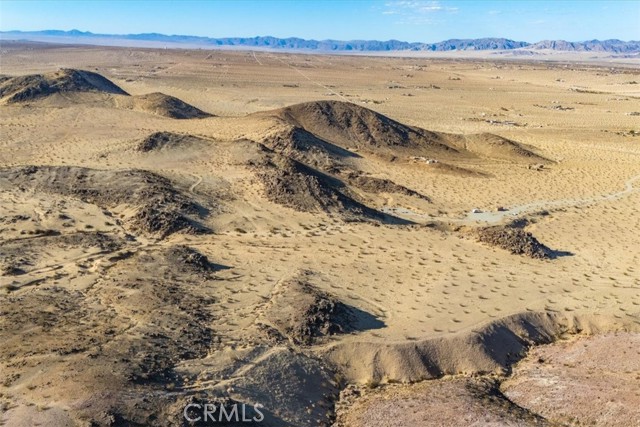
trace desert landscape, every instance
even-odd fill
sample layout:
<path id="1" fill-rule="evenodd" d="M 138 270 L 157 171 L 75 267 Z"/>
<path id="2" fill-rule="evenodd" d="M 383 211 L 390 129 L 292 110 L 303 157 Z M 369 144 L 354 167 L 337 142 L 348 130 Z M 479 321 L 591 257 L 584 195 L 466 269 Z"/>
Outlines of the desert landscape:
<path id="1" fill-rule="evenodd" d="M 640 426 L 640 76 L 637 59 L 537 61 L 533 58 L 326 55 L 250 50 L 172 49 L 61 45 L 33 42 L 1 42 L 0 121 L 0 426 L 151 426 L 230 425 L 371 427 L 394 426 Z M 246 420 L 219 419 L 221 408 L 235 408 L 247 404 Z M 215 421 L 207 423 L 199 409 L 210 403 L 216 406 Z"/>

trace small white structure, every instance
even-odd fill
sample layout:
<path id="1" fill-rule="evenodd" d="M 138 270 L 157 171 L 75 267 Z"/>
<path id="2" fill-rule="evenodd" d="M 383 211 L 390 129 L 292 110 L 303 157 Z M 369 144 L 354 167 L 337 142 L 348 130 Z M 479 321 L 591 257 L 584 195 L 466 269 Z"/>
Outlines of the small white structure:
<path id="1" fill-rule="evenodd" d="M 438 163 L 438 160 L 434 159 L 427 159 L 426 157 L 418 156 L 413 156 L 409 158 L 411 159 L 411 160 L 416 162 L 420 162 L 428 164 L 433 164 Z"/>

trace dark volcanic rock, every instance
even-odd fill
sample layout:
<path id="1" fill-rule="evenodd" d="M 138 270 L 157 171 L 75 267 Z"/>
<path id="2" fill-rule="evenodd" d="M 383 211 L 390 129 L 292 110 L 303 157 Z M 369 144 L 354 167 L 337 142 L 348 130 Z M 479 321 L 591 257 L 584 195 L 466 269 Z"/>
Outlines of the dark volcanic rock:
<path id="1" fill-rule="evenodd" d="M 149 94 L 134 96 L 133 98 L 134 108 L 162 116 L 177 119 L 190 119 L 211 117 L 211 114 L 205 112 L 175 97 L 158 92 Z"/>
<path id="2" fill-rule="evenodd" d="M 310 345 L 318 338 L 344 332 L 351 329 L 349 325 L 351 320 L 347 306 L 328 294 L 318 289 L 307 281 L 307 277 L 303 276 L 291 279 L 280 284 L 274 293 L 265 314 L 264 321 L 284 336 L 297 344 Z"/>
<path id="3" fill-rule="evenodd" d="M 424 200 L 430 201 L 430 199 L 422 194 L 394 182 L 388 179 L 378 178 L 360 174 L 356 174 L 348 178 L 350 184 L 364 191 L 372 193 L 395 193 L 420 198 Z"/>
<path id="4" fill-rule="evenodd" d="M 537 240 L 531 233 L 526 231 L 521 228 L 510 226 L 495 226 L 483 228 L 477 231 L 478 241 L 507 250 L 513 254 L 524 255 L 532 258 L 541 259 L 551 258 L 552 250 Z"/>
<path id="5" fill-rule="evenodd" d="M 176 189 L 169 179 L 145 170 L 102 170 L 79 167 L 59 166 L 26 166 L 22 167 L 0 169 L 0 180 L 6 180 L 14 186 L 24 189 L 31 189 L 78 198 L 88 203 L 92 203 L 103 208 L 112 209 L 122 205 L 133 207 L 136 211 L 127 219 L 132 229 L 163 238 L 178 231 L 192 233 L 208 232 L 207 228 L 198 223 L 193 217 L 199 217 L 205 209 Z"/>
<path id="6" fill-rule="evenodd" d="M 318 171 L 292 159 L 273 153 L 268 153 L 264 162 L 254 165 L 257 177 L 262 181 L 266 197 L 273 202 L 304 212 L 324 212 L 338 215 L 348 221 L 365 221 L 372 220 L 404 223 L 408 223 L 397 218 L 393 218 L 367 206 L 354 199 L 349 189 L 341 180 Z"/>
<path id="7" fill-rule="evenodd" d="M 4 98 L 7 103 L 23 102 L 42 98 L 57 93 L 90 92 L 106 93 L 124 95 L 128 95 L 126 92 L 104 77 L 96 73 L 82 70 L 68 69 L 62 69 L 53 73 L 21 76 L 5 79 L 0 82 L 0 98 Z"/>
<path id="8" fill-rule="evenodd" d="M 166 253 L 166 256 L 170 263 L 180 269 L 185 269 L 200 272 L 208 272 L 214 270 L 214 265 L 210 262 L 208 258 L 197 250 L 188 246 L 182 245 L 177 245 L 169 248 Z"/>
<path id="9" fill-rule="evenodd" d="M 330 141 L 344 148 L 352 149 L 354 148 L 385 153 L 392 149 L 396 152 L 403 151 L 415 154 L 431 154 L 435 152 L 443 152 L 456 153 L 456 149 L 448 145 L 443 135 L 418 128 L 405 125 L 374 111 L 349 102 L 333 101 L 316 101 L 289 106 L 271 113 L 278 116 L 295 126 L 299 126 L 325 141 Z"/>
<path id="10" fill-rule="evenodd" d="M 170 132 L 159 131 L 161 132 L 155 132 L 142 139 L 138 144 L 136 148 L 139 151 L 146 152 L 165 149 L 166 148 L 176 148 L 184 145 L 199 139 L 199 138 L 190 135 L 186 135 Z"/>

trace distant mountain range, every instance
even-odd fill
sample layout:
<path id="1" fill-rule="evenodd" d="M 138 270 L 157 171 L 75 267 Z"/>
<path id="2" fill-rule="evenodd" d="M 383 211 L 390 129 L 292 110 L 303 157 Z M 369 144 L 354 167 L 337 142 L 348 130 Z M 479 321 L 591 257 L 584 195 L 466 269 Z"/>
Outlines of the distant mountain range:
<path id="1" fill-rule="evenodd" d="M 569 42 L 562 40 L 548 40 L 532 43 L 501 38 L 459 39 L 452 39 L 436 43 L 407 42 L 395 40 L 382 41 L 374 40 L 354 40 L 350 41 L 330 40 L 310 40 L 299 38 L 280 38 L 265 36 L 246 38 L 240 37 L 216 38 L 182 35 L 168 35 L 156 33 L 130 34 L 123 35 L 109 34 L 99 34 L 74 30 L 69 31 L 55 30 L 45 30 L 41 31 L 1 31 L 0 37 L 4 39 L 52 39 L 69 42 L 75 40 L 85 43 L 95 41 L 104 44 L 111 40 L 165 43 L 207 47 L 237 47 L 271 49 L 353 52 L 410 51 L 431 51 L 508 50 L 520 49 L 533 50 L 576 51 L 585 52 L 640 53 L 640 41 L 601 40 L 593 40 L 581 42 Z"/>
<path id="2" fill-rule="evenodd" d="M 640 41 L 627 41 L 629 42 L 613 39 L 601 41 L 599 40 L 593 40 L 581 42 L 569 42 L 562 40 L 547 40 L 538 42 L 527 47 L 530 49 L 547 49 L 561 51 L 586 51 L 601 52 L 624 53 L 631 53 L 640 52 Z"/>

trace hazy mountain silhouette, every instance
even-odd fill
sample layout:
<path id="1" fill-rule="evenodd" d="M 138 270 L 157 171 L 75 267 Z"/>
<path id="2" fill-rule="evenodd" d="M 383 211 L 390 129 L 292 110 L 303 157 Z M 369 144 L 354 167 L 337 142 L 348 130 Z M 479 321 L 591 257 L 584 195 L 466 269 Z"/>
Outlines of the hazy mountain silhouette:
<path id="1" fill-rule="evenodd" d="M 78 39 L 84 42 L 95 40 L 97 45 L 109 40 L 125 40 L 196 45 L 207 47 L 219 46 L 297 50 L 362 52 L 389 51 L 436 51 L 481 50 L 548 49 L 560 51 L 592 51 L 621 53 L 640 52 L 640 41 L 603 40 L 605 41 L 594 40 L 579 42 L 569 42 L 561 40 L 549 40 L 532 43 L 501 38 L 457 39 L 452 39 L 434 43 L 410 42 L 395 40 L 380 41 L 376 40 L 322 40 L 304 39 L 295 37 L 281 38 L 267 36 L 214 38 L 184 35 L 168 35 L 157 33 L 127 34 L 122 35 L 85 32 L 75 29 L 70 31 L 54 30 L 30 31 L 6 31 L 0 32 L 3 38 L 14 39 L 46 38 L 50 37 Z"/>

